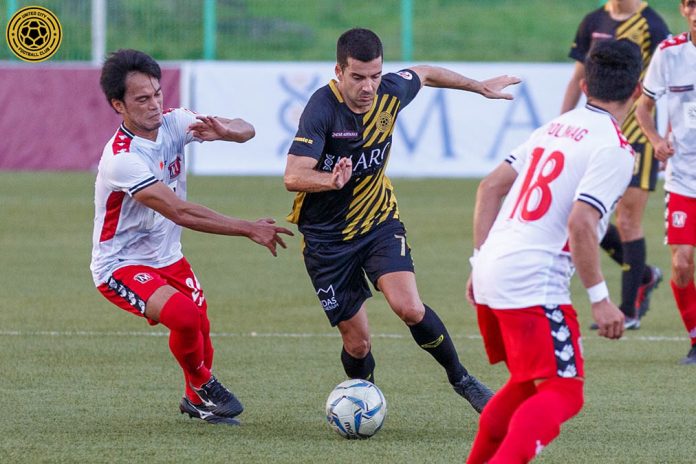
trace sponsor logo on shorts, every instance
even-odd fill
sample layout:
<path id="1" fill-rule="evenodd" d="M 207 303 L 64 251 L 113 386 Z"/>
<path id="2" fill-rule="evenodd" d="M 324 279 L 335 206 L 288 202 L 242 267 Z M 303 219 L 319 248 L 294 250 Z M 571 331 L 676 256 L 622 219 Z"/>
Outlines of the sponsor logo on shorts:
<path id="1" fill-rule="evenodd" d="M 687 215 L 685 212 L 681 211 L 676 211 L 672 213 L 672 226 L 676 228 L 684 228 L 686 223 Z"/>
<path id="2" fill-rule="evenodd" d="M 330 311 L 334 310 L 339 307 L 339 305 L 335 297 L 335 292 L 332 284 L 326 289 L 321 288 L 316 291 L 317 295 L 320 301 L 322 306 L 325 311 Z"/>
<path id="3" fill-rule="evenodd" d="M 56 15 L 46 8 L 37 6 L 28 6 L 17 11 L 10 19 L 6 28 L 6 40 L 9 47 L 14 54 L 23 61 L 32 62 L 41 62 L 49 59 L 58 51 L 62 40 L 62 27 Z"/>
<path id="4" fill-rule="evenodd" d="M 117 280 L 113 277 L 110 277 L 107 283 L 108 287 L 123 299 L 127 301 L 130 305 L 138 310 L 141 314 L 145 315 L 145 301 L 141 299 L 138 295 L 121 282 Z"/>
<path id="5" fill-rule="evenodd" d="M 153 279 L 153 278 L 150 274 L 146 273 L 139 273 L 134 276 L 134 280 L 135 280 L 140 283 L 143 284 Z"/>

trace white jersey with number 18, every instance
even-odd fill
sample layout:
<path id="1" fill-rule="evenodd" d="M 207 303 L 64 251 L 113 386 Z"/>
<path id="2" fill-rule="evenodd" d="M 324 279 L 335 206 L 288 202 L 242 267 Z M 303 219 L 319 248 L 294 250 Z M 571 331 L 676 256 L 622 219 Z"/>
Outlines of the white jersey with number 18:
<path id="1" fill-rule="evenodd" d="M 597 233 L 599 238 L 604 234 L 612 211 L 631 180 L 634 163 L 633 150 L 621 131 L 617 122 L 607 111 L 588 105 L 559 116 L 536 130 L 526 142 L 513 151 L 506 160 L 518 174 L 476 259 L 473 275 L 473 285 L 476 302 L 497 309 L 512 309 L 543 305 L 570 304 L 570 279 L 574 271 L 568 246 L 568 219 L 575 201 L 583 201 L 595 208 L 601 217 Z"/>

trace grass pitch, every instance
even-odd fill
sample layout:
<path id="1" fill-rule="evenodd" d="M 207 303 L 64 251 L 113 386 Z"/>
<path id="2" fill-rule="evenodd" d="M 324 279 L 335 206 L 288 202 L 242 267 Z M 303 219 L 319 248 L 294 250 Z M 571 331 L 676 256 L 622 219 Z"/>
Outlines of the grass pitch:
<path id="1" fill-rule="evenodd" d="M 369 302 L 377 380 L 387 399 L 389 410 L 384 429 L 370 441 L 348 442 L 330 431 L 323 418 L 323 404 L 332 387 L 345 378 L 339 360 L 340 340 L 323 315 L 302 265 L 299 235 L 276 258 L 247 239 L 185 232 L 184 249 L 206 291 L 216 352 L 215 373 L 246 405 L 241 427 L 212 426 L 181 416 L 177 407 L 182 390 L 180 370 L 168 350 L 165 332 L 111 305 L 94 290 L 89 271 L 93 209 L 93 174 L 0 173 L 0 284 L 0 387 L 5 407 L 0 419 L 0 462 L 49 462 L 170 463 L 174 462 L 329 463 L 463 462 L 477 428 L 477 414 L 452 391 L 441 368 L 413 343 L 406 327 L 391 313 L 380 294 Z M 653 296 L 652 308 L 639 331 L 629 332 L 622 341 L 610 342 L 585 329 L 583 337 L 588 376 L 584 411 L 564 426 L 561 436 L 542 453 L 539 463 L 688 463 L 696 454 L 692 421 L 696 411 L 693 401 L 694 368 L 676 365 L 689 346 L 666 280 Z M 472 310 L 463 298 L 467 274 L 475 180 L 394 180 L 402 216 L 408 228 L 422 299 L 436 309 L 448 326 L 467 368 L 496 389 L 507 379 L 504 367 L 487 365 Z M 282 224 L 293 200 L 278 178 L 194 177 L 189 180 L 190 199 L 232 215 L 251 219 L 272 215 Z M 669 253 L 662 244 L 662 192 L 653 193 L 645 221 L 650 261 L 668 271 Z M 590 323 L 588 299 L 575 280 L 575 300 L 583 329 Z M 614 299 L 619 295 L 619 268 L 603 257 L 605 270 Z"/>

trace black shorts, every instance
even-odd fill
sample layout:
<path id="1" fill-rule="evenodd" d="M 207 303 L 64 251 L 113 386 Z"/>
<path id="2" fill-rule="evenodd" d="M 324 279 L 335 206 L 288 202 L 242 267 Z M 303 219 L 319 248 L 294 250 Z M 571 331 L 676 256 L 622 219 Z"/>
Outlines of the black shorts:
<path id="1" fill-rule="evenodd" d="M 312 241 L 305 239 L 304 258 L 306 268 L 321 304 L 332 326 L 349 319 L 356 314 L 366 299 L 372 296 L 366 276 L 377 290 L 377 281 L 381 276 L 391 272 L 406 271 L 414 272 L 414 267 L 406 237 L 405 226 L 399 220 L 390 220 L 365 235 L 349 241 L 327 242 Z"/>
<path id="2" fill-rule="evenodd" d="M 656 187 L 657 176 L 659 167 L 659 162 L 654 157 L 654 151 L 651 143 L 643 143 L 635 142 L 631 144 L 635 152 L 635 161 L 633 175 L 629 185 L 631 187 L 636 187 L 648 191 L 654 191 Z"/>

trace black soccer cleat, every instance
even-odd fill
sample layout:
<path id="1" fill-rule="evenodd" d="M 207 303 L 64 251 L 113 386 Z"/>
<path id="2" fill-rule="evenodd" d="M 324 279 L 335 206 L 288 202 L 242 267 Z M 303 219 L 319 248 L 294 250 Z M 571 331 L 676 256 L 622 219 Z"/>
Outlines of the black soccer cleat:
<path id="1" fill-rule="evenodd" d="M 453 385 L 453 389 L 460 395 L 465 398 L 478 413 L 481 413 L 487 403 L 493 395 L 492 391 L 473 376 L 466 373 L 460 380 Z"/>
<path id="2" fill-rule="evenodd" d="M 686 357 L 685 357 L 680 360 L 680 364 L 685 365 L 691 365 L 696 364 L 696 345 L 692 345 L 692 346 Z"/>
<path id="3" fill-rule="evenodd" d="M 243 412 L 243 406 L 239 400 L 213 376 L 210 380 L 199 388 L 193 388 L 201 399 L 204 405 L 209 408 L 209 411 L 218 416 L 231 418 L 236 416 Z"/>
<path id="4" fill-rule="evenodd" d="M 225 417 L 214 414 L 211 410 L 211 407 L 201 404 L 196 405 L 190 401 L 187 397 L 183 397 L 180 403 L 179 408 L 182 414 L 188 414 L 190 418 L 196 418 L 212 424 L 240 425 L 240 423 L 237 419 L 230 417 Z"/>
<path id="5" fill-rule="evenodd" d="M 643 318 L 650 308 L 650 298 L 652 293 L 659 285 L 663 279 L 663 274 L 660 268 L 653 266 L 648 266 L 651 276 L 651 280 L 647 283 L 643 284 L 639 287 L 635 303 L 636 312 L 638 319 Z"/>

